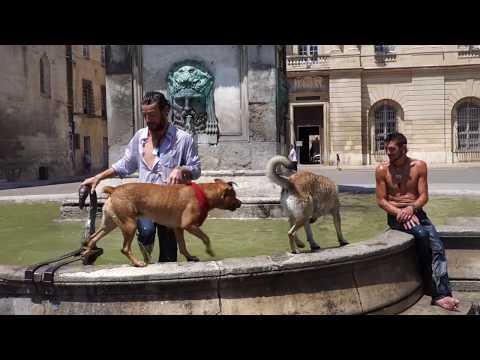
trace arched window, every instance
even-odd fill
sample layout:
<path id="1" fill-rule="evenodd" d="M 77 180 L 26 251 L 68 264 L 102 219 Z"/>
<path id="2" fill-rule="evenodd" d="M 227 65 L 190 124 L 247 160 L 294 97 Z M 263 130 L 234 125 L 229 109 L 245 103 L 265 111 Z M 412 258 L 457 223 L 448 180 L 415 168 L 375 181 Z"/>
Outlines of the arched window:
<path id="1" fill-rule="evenodd" d="M 385 139 L 388 134 L 397 131 L 397 112 L 394 106 L 387 103 L 383 103 L 376 107 L 374 114 L 374 135 L 375 133 L 374 146 L 375 152 L 383 152 L 385 149 Z"/>
<path id="2" fill-rule="evenodd" d="M 457 151 L 461 152 L 474 151 L 480 151 L 480 102 L 470 99 L 461 103 L 457 108 L 456 116 L 457 118 Z"/>
<path id="3" fill-rule="evenodd" d="M 50 63 L 45 53 L 40 60 L 40 90 L 41 94 L 49 98 L 50 98 L 51 91 L 50 86 Z"/>

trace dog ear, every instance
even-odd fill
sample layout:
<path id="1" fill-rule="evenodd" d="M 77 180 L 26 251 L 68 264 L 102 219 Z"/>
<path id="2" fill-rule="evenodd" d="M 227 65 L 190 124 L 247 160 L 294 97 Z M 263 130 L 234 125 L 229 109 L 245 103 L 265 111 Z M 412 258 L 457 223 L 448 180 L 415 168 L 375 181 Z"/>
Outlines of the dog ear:
<path id="1" fill-rule="evenodd" d="M 234 186 L 238 187 L 238 184 L 233 181 L 230 181 L 226 183 L 229 184 L 233 189 L 233 185 L 236 185 Z"/>
<path id="2" fill-rule="evenodd" d="M 216 178 L 215 177 L 214 182 L 218 183 L 216 182 L 222 182 L 223 184 L 224 181 L 220 179 Z"/>

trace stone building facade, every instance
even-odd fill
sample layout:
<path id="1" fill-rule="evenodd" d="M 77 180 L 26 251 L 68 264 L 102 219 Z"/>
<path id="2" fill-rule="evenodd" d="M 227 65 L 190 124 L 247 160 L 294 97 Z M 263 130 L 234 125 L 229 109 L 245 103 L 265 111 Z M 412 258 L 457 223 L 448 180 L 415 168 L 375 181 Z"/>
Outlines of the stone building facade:
<path id="1" fill-rule="evenodd" d="M 91 164 L 90 168 L 90 172 L 97 172 L 108 167 L 108 144 L 107 121 L 105 76 L 106 54 L 105 45 L 72 45 L 73 60 L 74 115 L 75 129 L 75 136 L 74 140 L 75 152 L 75 172 L 78 174 L 86 174 L 89 170 L 85 160 L 90 160 Z"/>
<path id="2" fill-rule="evenodd" d="M 384 159 L 384 136 L 393 130 L 403 132 L 409 139 L 409 156 L 422 159 L 430 163 L 451 163 L 480 160 L 480 47 L 476 45 L 295 45 L 287 47 L 287 66 L 290 106 L 289 141 L 300 141 L 301 163 L 311 162 L 311 144 L 318 135 L 320 141 L 317 160 L 324 164 L 334 164 L 338 154 L 343 164 L 358 165 L 374 164 Z"/>
<path id="3" fill-rule="evenodd" d="M 1 45 L 0 52 L 2 63 L 0 70 L 0 179 L 12 181 L 61 178 L 84 173 L 82 153 L 83 149 L 84 137 L 91 136 L 92 158 L 92 168 L 102 168 L 108 162 L 103 155 L 106 151 L 103 141 L 106 137 L 106 120 L 101 118 L 101 86 L 105 84 L 105 70 L 101 63 L 101 46 L 90 46 L 90 53 L 88 57 L 83 55 L 82 45 Z M 85 117 L 83 113 L 81 80 L 85 78 L 92 81 L 95 107 L 95 117 Z"/>
<path id="4" fill-rule="evenodd" d="M 0 50 L 0 58 L 2 62 L 0 69 L 0 165 L 1 171 L 0 178 L 11 180 L 26 180 L 67 176 L 72 174 L 71 155 L 69 149 L 69 136 L 68 109 L 65 50 L 65 46 L 51 45 L 1 45 Z"/>
<path id="5" fill-rule="evenodd" d="M 169 45 L 117 46 L 111 45 L 109 53 L 107 67 L 108 136 L 110 143 L 110 164 L 116 161 L 123 155 L 125 146 L 136 131 L 145 126 L 140 110 L 141 99 L 145 91 L 159 90 L 168 97 L 173 106 L 169 121 L 193 134 L 198 147 L 203 170 L 264 170 L 267 160 L 276 154 L 286 151 L 286 143 L 288 100 L 286 81 L 285 47 L 272 46 L 220 45 Z"/>

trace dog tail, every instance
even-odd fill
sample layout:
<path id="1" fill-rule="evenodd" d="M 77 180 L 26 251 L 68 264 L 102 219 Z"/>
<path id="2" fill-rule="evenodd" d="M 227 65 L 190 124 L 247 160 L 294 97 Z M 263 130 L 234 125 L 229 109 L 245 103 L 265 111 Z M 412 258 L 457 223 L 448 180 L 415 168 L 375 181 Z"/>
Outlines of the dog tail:
<path id="1" fill-rule="evenodd" d="M 103 188 L 103 192 L 110 195 L 114 192 L 116 188 L 111 186 L 106 186 Z"/>
<path id="2" fill-rule="evenodd" d="M 292 165 L 291 161 L 284 156 L 278 155 L 271 158 L 267 164 L 266 170 L 266 174 L 269 179 L 274 183 L 285 189 L 290 189 L 292 186 L 291 182 L 286 178 L 281 176 L 277 173 L 277 169 L 279 165 L 283 165 L 283 166 L 287 167 Z"/>

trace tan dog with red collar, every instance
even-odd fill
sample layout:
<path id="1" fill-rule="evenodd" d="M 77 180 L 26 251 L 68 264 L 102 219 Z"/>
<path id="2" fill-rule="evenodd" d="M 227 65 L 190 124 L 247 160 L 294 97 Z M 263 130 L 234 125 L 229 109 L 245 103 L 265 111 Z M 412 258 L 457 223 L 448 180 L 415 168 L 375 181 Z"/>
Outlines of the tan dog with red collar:
<path id="1" fill-rule="evenodd" d="M 202 240 L 206 247 L 206 251 L 210 256 L 214 256 L 210 243 L 210 239 L 200 228 L 209 211 L 215 208 L 234 211 L 241 206 L 241 201 L 236 198 L 236 194 L 233 188 L 233 182 L 225 182 L 216 178 L 214 183 L 210 183 L 183 185 L 166 185 L 135 183 L 124 184 L 114 188 L 109 186 L 104 188 L 104 192 L 110 194 L 103 207 L 103 215 L 101 227 L 89 237 L 82 255 L 87 255 L 95 248 L 98 241 L 118 226 L 123 233 L 124 241 L 121 251 L 131 262 L 134 266 L 143 267 L 147 264 L 134 258 L 131 247 L 137 228 L 137 217 L 148 217 L 156 223 L 175 229 L 174 230 L 180 253 L 186 257 L 188 261 L 199 261 L 197 257 L 191 255 L 186 248 L 184 237 L 184 229 Z"/>

